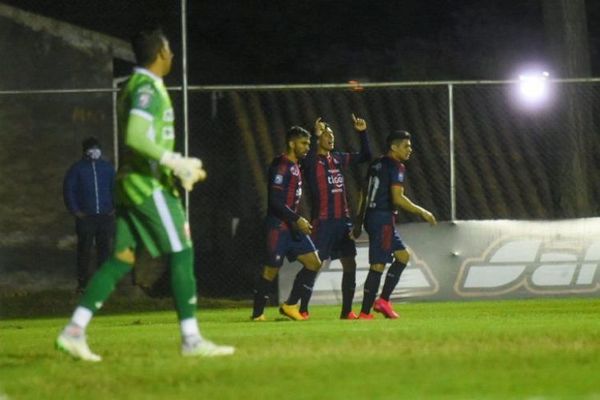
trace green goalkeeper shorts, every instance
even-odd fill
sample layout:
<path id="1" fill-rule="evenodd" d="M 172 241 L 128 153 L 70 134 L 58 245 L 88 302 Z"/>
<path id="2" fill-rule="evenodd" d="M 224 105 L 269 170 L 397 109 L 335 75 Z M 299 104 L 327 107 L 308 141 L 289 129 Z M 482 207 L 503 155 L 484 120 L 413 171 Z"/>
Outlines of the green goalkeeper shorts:
<path id="1" fill-rule="evenodd" d="M 152 257 L 178 252 L 192 247 L 192 243 L 189 228 L 180 199 L 169 193 L 162 190 L 156 190 L 139 205 L 119 208 L 116 220 L 115 253 L 120 253 L 128 248 L 135 249 L 140 243 L 144 245 Z"/>

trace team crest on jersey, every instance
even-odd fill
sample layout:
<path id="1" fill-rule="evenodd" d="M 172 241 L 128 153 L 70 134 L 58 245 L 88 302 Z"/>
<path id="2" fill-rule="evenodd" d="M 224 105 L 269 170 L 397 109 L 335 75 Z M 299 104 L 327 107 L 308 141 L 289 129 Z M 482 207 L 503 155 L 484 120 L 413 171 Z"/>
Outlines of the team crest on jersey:
<path id="1" fill-rule="evenodd" d="M 290 167 L 290 171 L 292 175 L 297 176 L 300 174 L 299 170 L 295 165 Z"/>
<path id="2" fill-rule="evenodd" d="M 282 184 L 283 182 L 283 176 L 281 174 L 277 174 L 274 178 L 274 183 L 277 184 Z"/>

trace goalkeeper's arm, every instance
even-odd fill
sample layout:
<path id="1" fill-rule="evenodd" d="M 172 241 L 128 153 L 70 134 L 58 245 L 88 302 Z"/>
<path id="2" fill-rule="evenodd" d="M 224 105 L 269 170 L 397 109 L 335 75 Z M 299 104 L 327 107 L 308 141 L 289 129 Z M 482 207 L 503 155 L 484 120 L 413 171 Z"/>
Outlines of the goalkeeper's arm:
<path id="1" fill-rule="evenodd" d="M 206 179 L 206 173 L 202 166 L 201 160 L 197 158 L 182 157 L 181 154 L 172 152 L 164 149 L 157 145 L 148 138 L 147 133 L 152 127 L 152 122 L 136 114 L 130 114 L 128 122 L 125 143 L 129 147 L 136 152 L 144 156 L 157 161 L 161 164 L 172 170 L 175 175 L 181 180 L 182 185 L 186 190 L 190 191 L 195 183 Z"/>

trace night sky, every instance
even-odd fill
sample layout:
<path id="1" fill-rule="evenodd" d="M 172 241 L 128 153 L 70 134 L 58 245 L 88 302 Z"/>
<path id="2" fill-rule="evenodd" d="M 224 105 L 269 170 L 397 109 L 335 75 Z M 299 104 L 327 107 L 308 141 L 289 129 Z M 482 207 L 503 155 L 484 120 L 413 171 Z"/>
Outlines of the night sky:
<path id="1" fill-rule="evenodd" d="M 548 66 L 547 47 L 542 17 L 541 0 L 502 0 L 480 1 L 475 0 L 335 1 L 234 1 L 228 0 L 210 1 L 188 0 L 189 80 L 190 84 L 303 83 L 345 82 L 351 79 L 382 81 L 501 79 L 513 78 L 518 66 L 532 63 Z M 124 1 L 109 0 L 72 1 L 0 0 L 20 8 L 126 39 L 138 28 L 150 24 L 161 24 L 169 37 L 175 51 L 180 53 L 180 2 L 176 0 Z M 587 12 L 593 76 L 600 72 L 600 57 L 595 49 L 600 41 L 600 30 L 592 22 L 600 18 L 600 4 L 588 0 Z M 176 73 L 169 81 L 177 82 Z"/>

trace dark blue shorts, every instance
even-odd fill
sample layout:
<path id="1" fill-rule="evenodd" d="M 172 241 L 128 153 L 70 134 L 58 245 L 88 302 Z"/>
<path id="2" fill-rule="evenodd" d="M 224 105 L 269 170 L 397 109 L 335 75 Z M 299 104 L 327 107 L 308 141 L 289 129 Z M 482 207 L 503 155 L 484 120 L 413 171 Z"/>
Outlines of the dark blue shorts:
<path id="1" fill-rule="evenodd" d="M 297 257 L 304 254 L 315 252 L 316 248 L 309 236 L 295 231 L 292 231 L 282 224 L 278 227 L 269 226 L 267 229 L 267 258 L 265 264 L 272 267 L 279 267 L 283 264 L 284 256 L 291 262 L 296 260 Z"/>
<path id="2" fill-rule="evenodd" d="M 352 230 L 352 225 L 349 220 L 339 219 L 317 220 L 312 221 L 313 231 L 311 237 L 318 251 L 321 260 L 325 260 L 329 258 L 333 260 L 346 257 L 354 257 L 356 254 L 356 246 L 354 241 L 349 236 Z"/>
<path id="3" fill-rule="evenodd" d="M 369 264 L 385 264 L 393 261 L 393 253 L 400 250 L 405 250 L 406 248 L 398 232 L 395 227 L 395 220 L 394 215 L 390 212 L 382 212 L 372 211 L 367 213 L 365 220 L 365 228 L 369 236 Z"/>

